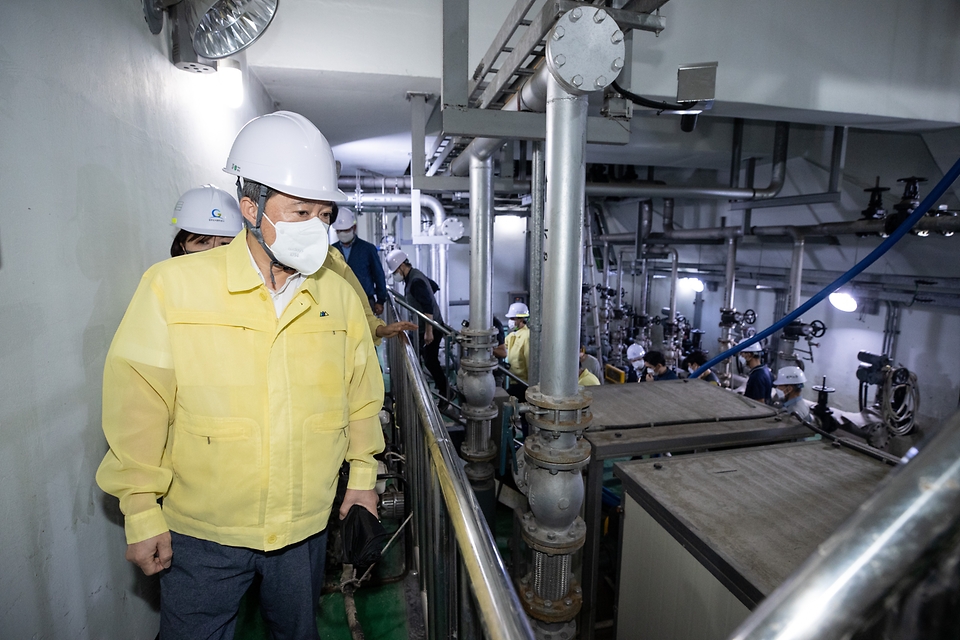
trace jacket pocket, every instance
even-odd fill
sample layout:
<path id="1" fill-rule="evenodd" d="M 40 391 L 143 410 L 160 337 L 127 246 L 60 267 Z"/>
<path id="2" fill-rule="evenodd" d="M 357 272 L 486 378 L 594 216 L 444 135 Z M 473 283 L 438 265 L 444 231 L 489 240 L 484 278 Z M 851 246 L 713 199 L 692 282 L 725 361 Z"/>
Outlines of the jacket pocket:
<path id="1" fill-rule="evenodd" d="M 305 517 L 316 516 L 330 509 L 335 496 L 339 468 L 345 457 L 348 443 L 347 421 L 344 416 L 345 410 L 320 412 L 310 416 L 305 420 L 303 432 L 302 463 L 303 474 L 301 515 Z"/>
<path id="2" fill-rule="evenodd" d="M 165 504 L 184 516 L 219 527 L 249 527 L 259 525 L 261 490 L 261 464 L 260 425 L 248 418 L 200 416 L 179 409 L 174 424 L 171 460 L 174 476 Z"/>

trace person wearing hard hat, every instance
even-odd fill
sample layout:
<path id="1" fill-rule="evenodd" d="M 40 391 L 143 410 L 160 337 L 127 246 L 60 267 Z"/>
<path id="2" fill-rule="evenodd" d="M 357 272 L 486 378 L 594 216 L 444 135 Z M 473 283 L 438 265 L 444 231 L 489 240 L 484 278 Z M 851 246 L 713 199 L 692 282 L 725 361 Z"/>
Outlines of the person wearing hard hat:
<path id="1" fill-rule="evenodd" d="M 510 366 L 511 373 L 523 380 L 524 385 L 512 380 L 509 386 L 509 393 L 519 399 L 524 399 L 528 377 L 529 352 L 530 344 L 530 333 L 527 323 L 529 312 L 527 305 L 519 301 L 511 303 L 506 314 L 510 331 L 505 338 L 505 343 L 507 350 L 507 360 Z"/>
<path id="2" fill-rule="evenodd" d="M 161 573 L 160 635 L 165 638 L 232 637 L 240 599 L 259 574 L 259 602 L 274 637 L 317 638 L 315 622 L 323 579 L 327 521 L 331 514 L 340 463 L 349 462 L 349 480 L 339 515 L 358 505 L 376 515 L 376 455 L 385 446 L 378 416 L 383 400 L 383 381 L 360 299 L 342 278 L 322 267 L 328 252 L 328 230 L 318 216 L 346 197 L 337 187 L 337 173 L 329 143 L 309 120 L 297 114 L 282 111 L 250 120 L 237 135 L 224 170 L 238 177 L 245 230 L 230 245 L 157 263 L 145 273 L 111 344 L 104 370 L 103 426 L 109 449 L 96 475 L 101 489 L 118 497 L 125 522 L 128 558 L 148 575 Z"/>
<path id="3" fill-rule="evenodd" d="M 579 355 L 580 366 L 588 371 L 598 380 L 598 384 L 601 384 L 603 376 L 603 370 L 599 361 L 596 357 L 587 353 L 585 345 L 581 343 Z"/>
<path id="4" fill-rule="evenodd" d="M 371 307 L 377 316 L 381 316 L 386 298 L 386 283 L 382 265 L 376 246 L 356 236 L 356 216 L 350 208 L 340 207 L 337 219 L 332 225 L 338 236 L 338 241 L 333 245 L 343 256 L 363 287 Z"/>
<path id="5" fill-rule="evenodd" d="M 404 283 L 404 296 L 408 304 L 431 320 L 442 325 L 443 321 L 442 313 L 434 295 L 439 290 L 439 286 L 419 270 L 412 267 L 406 253 L 399 249 L 393 249 L 386 257 L 387 269 Z M 439 360 L 440 336 L 434 330 L 434 325 L 419 317 L 419 332 L 420 354 L 424 364 L 431 375 L 439 395 L 446 398 L 448 387 L 445 371 Z"/>
<path id="6" fill-rule="evenodd" d="M 762 361 L 763 350 L 760 344 L 756 342 L 745 347 L 741 350 L 749 375 L 744 392 L 744 396 L 765 403 L 770 403 L 771 399 L 773 386 L 772 375 L 769 369 Z"/>
<path id="7" fill-rule="evenodd" d="M 212 185 L 204 185 L 198 188 L 190 189 L 181 195 L 175 207 L 172 222 L 178 231 L 173 240 L 170 250 L 171 257 L 195 253 L 227 244 L 242 230 L 242 219 L 238 203 L 234 196 Z"/>
<path id="8" fill-rule="evenodd" d="M 628 364 L 626 382 L 640 382 L 640 374 L 643 370 L 645 365 L 643 359 L 645 351 L 643 347 L 637 343 L 633 343 L 628 346 L 626 355 Z"/>
<path id="9" fill-rule="evenodd" d="M 780 369 L 773 383 L 778 393 L 783 395 L 783 410 L 796 415 L 802 420 L 806 421 L 810 419 L 810 408 L 802 396 L 802 390 L 806 380 L 803 370 L 796 366 L 788 366 Z"/>

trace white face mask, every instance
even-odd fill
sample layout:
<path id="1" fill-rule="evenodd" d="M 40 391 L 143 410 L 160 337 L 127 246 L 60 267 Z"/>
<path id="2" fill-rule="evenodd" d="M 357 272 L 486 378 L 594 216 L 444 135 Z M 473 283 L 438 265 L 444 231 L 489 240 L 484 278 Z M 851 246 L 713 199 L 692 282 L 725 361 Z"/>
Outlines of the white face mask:
<path id="1" fill-rule="evenodd" d="M 779 389 L 774 389 L 774 399 L 778 402 L 783 403 L 785 399 L 785 394 L 783 390 Z"/>
<path id="2" fill-rule="evenodd" d="M 512 330 L 516 328 L 516 321 L 513 319 L 508 319 L 508 328 Z"/>
<path id="3" fill-rule="evenodd" d="M 345 244 L 349 244 L 353 241 L 355 237 L 355 232 L 351 229 L 341 231 L 337 231 L 337 235 L 341 243 Z"/>
<path id="4" fill-rule="evenodd" d="M 269 222 L 276 229 L 276 238 L 273 244 L 269 245 L 277 260 L 283 264 L 296 270 L 304 275 L 311 275 L 317 272 L 325 261 L 329 247 L 329 227 L 318 218 L 314 218 L 303 222 L 274 222 L 264 215 L 263 219 Z"/>

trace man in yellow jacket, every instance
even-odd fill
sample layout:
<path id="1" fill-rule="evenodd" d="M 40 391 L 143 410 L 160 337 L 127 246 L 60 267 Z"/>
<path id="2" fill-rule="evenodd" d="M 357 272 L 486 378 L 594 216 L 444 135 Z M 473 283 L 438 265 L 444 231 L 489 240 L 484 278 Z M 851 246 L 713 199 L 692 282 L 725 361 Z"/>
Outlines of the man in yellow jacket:
<path id="1" fill-rule="evenodd" d="M 120 498 L 128 544 L 126 557 L 148 574 L 161 573 L 161 636 L 165 638 L 232 638 L 240 599 L 258 574 L 261 578 L 260 603 L 274 637 L 317 639 L 315 616 L 322 586 L 326 533 L 341 463 L 346 460 L 351 468 L 341 516 L 355 503 L 376 514 L 376 455 L 384 446 L 378 418 L 384 385 L 360 299 L 339 275 L 322 267 L 328 248 L 327 229 L 318 216 L 346 197 L 337 189 L 335 162 L 327 142 L 313 124 L 298 114 L 279 112 L 251 120 L 238 135 L 224 170 L 243 178 L 240 208 L 247 228 L 230 245 L 161 262 L 146 272 L 119 327 L 107 357 L 104 376 L 103 428 L 110 448 L 96 475 L 102 489 Z"/>
<path id="2" fill-rule="evenodd" d="M 510 330 L 505 339 L 505 343 L 507 351 L 507 360 L 510 366 L 510 371 L 526 383 L 528 379 L 529 354 L 530 342 L 530 333 L 527 323 L 529 312 L 527 305 L 521 302 L 514 302 L 510 306 L 506 315 Z M 523 401 L 527 385 L 511 381 L 508 392 Z"/>

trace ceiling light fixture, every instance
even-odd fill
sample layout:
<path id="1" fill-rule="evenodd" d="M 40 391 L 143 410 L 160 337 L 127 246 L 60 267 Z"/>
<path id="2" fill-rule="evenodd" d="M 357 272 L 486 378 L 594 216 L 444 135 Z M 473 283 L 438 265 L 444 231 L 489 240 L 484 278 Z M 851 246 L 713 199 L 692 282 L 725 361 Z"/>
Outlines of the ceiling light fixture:
<path id="1" fill-rule="evenodd" d="M 679 280 L 679 282 L 683 287 L 693 291 L 694 292 L 699 293 L 704 290 L 704 284 L 699 278 L 691 277 L 684 277 Z"/>
<path id="2" fill-rule="evenodd" d="M 851 296 L 850 294 L 842 292 L 835 292 L 830 294 L 828 299 L 833 306 L 839 310 L 845 312 L 852 312 L 857 310 L 858 306 L 856 299 Z"/>

